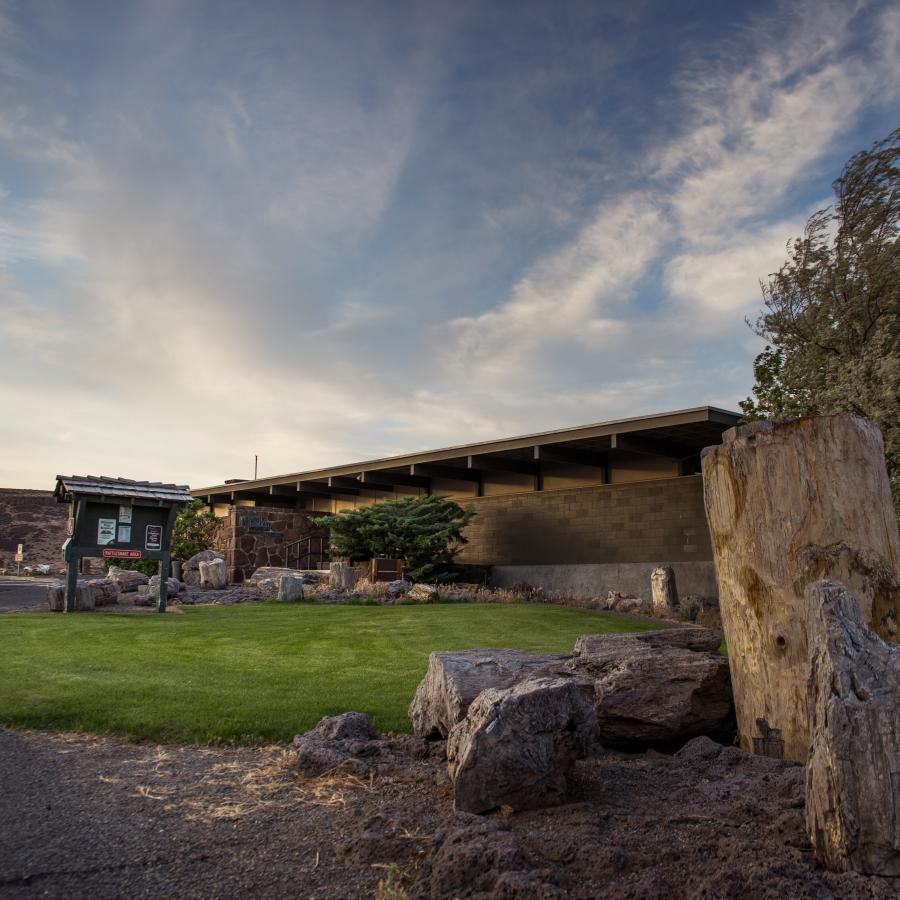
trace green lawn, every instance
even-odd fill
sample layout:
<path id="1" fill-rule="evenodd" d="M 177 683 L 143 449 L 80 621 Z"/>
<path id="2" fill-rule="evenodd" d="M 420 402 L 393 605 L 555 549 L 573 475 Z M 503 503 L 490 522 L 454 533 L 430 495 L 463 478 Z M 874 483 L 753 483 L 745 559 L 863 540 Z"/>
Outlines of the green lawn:
<path id="1" fill-rule="evenodd" d="M 323 716 L 356 709 L 370 714 L 379 730 L 409 731 L 406 710 L 433 650 L 496 647 L 567 653 L 581 633 L 635 631 L 656 626 L 573 609 L 533 605 L 328 606 L 268 603 L 264 604 L 187 608 L 182 615 L 46 614 L 6 614 L 0 617 L 0 723 L 57 730 L 119 733 L 133 739 L 211 743 L 249 743 L 286 740 L 311 727 Z"/>

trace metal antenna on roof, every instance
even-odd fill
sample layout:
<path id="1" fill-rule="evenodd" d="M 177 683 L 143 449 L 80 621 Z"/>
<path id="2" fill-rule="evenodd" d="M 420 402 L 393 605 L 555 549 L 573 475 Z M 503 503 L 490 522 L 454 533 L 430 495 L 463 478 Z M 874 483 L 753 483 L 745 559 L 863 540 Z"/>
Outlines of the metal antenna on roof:
<path id="1" fill-rule="evenodd" d="M 254 457 L 254 480 L 256 480 L 258 475 L 258 455 L 257 453 Z"/>

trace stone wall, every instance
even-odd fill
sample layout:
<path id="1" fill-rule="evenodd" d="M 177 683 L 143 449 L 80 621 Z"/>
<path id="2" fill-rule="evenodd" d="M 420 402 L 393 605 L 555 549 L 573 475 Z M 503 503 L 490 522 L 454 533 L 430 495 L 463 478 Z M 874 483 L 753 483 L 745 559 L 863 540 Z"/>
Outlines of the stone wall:
<path id="1" fill-rule="evenodd" d="M 327 538 L 328 529 L 316 529 L 307 513 L 289 508 L 255 506 L 257 507 L 232 507 L 227 516 L 221 519 L 216 540 L 216 549 L 225 552 L 229 583 L 239 583 L 249 577 L 255 569 L 261 566 L 283 566 L 287 564 L 286 552 L 288 545 L 298 540 L 313 536 Z"/>
<path id="2" fill-rule="evenodd" d="M 623 484 L 616 484 L 480 498 L 465 501 L 463 505 L 477 513 L 465 532 L 469 542 L 459 556 L 459 562 L 497 566 L 550 566 L 590 564 L 704 562 L 712 561 L 712 550 L 705 516 L 701 476 L 687 476 Z"/>

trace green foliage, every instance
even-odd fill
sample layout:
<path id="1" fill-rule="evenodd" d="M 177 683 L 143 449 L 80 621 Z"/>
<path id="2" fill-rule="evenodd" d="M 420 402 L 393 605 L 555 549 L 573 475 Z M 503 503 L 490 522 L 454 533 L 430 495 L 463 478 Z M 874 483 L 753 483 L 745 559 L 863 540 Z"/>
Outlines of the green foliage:
<path id="1" fill-rule="evenodd" d="M 195 499 L 191 506 L 182 508 L 177 514 L 173 529 L 171 553 L 173 559 L 185 561 L 203 550 L 212 549 L 219 521 L 202 500 Z"/>
<path id="2" fill-rule="evenodd" d="M 899 128 L 869 150 L 853 155 L 834 184 L 835 206 L 816 212 L 808 221 L 803 236 L 788 244 L 789 259 L 762 287 L 765 308 L 754 327 L 770 343 L 755 361 L 753 397 L 740 403 L 746 420 L 853 412 L 874 421 L 884 436 L 886 461 L 896 504 L 900 507 L 900 240 L 900 132 Z"/>
<path id="3" fill-rule="evenodd" d="M 418 496 L 378 503 L 314 519 L 315 526 L 329 528 L 331 553 L 355 561 L 384 557 L 403 560 L 406 576 L 414 581 L 432 582 L 451 581 L 455 575 L 454 558 L 466 541 L 461 532 L 475 514 L 472 510 L 465 510 L 452 500 L 434 496 Z"/>
<path id="4" fill-rule="evenodd" d="M 481 604 L 370 606 L 265 603 L 183 608 L 182 615 L 69 615 L 30 613 L 0 614 L 0 723 L 14 727 L 99 733 L 114 732 L 136 740 L 239 744 L 283 742 L 315 725 L 321 717 L 355 709 L 370 714 L 378 731 L 410 731 L 407 708 L 434 650 L 457 650 L 500 646 L 544 653 L 567 653 L 581 633 L 620 632 L 657 628 L 653 623 L 544 605 Z"/>

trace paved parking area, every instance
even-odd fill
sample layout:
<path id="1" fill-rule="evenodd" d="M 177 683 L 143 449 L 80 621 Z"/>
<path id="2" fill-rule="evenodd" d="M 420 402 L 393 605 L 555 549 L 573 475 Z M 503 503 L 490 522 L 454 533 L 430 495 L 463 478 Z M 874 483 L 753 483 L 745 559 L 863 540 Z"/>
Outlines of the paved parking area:
<path id="1" fill-rule="evenodd" d="M 36 579 L 7 577 L 0 577 L 0 613 L 26 608 L 34 608 L 46 604 L 47 598 L 47 586 L 54 580 L 49 578 Z"/>

